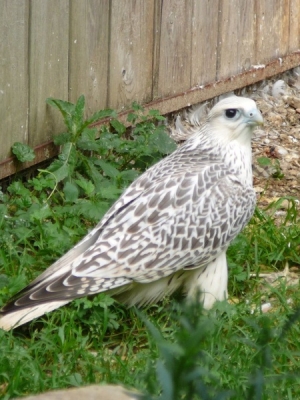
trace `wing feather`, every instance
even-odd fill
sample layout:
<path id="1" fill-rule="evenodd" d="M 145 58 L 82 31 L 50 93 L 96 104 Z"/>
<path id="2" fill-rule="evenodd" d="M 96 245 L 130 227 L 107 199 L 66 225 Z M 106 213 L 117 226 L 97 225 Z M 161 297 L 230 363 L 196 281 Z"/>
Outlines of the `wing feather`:
<path id="1" fill-rule="evenodd" d="M 105 222 L 100 224 L 72 250 L 59 260 L 19 295 L 19 300 L 10 303 L 4 308 L 5 312 L 14 304 L 24 308 L 34 301 L 44 302 L 71 299 L 98 292 L 110 290 L 135 282 L 147 283 L 172 274 L 181 269 L 191 269 L 206 264 L 227 248 L 231 240 L 245 226 L 252 214 L 255 201 L 254 189 L 245 187 L 223 166 L 209 165 L 199 171 L 187 171 L 170 175 L 146 185 L 146 189 L 142 190 L 145 185 L 137 185 L 137 190 L 130 188 L 125 195 L 127 202 L 121 199 L 122 204 L 112 208 Z"/>

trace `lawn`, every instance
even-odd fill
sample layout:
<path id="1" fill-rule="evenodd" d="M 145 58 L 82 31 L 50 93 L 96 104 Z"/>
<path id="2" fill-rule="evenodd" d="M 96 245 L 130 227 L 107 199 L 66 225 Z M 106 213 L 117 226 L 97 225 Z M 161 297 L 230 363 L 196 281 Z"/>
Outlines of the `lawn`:
<path id="1" fill-rule="evenodd" d="M 288 198 L 279 220 L 277 210 L 282 210 L 283 198 L 263 210 L 257 209 L 249 225 L 235 240 L 228 251 L 229 277 L 229 302 L 216 304 L 213 310 L 205 313 L 197 303 L 187 303 L 179 294 L 156 305 L 140 310 L 126 308 L 104 294 L 77 300 L 68 305 L 11 332 L 0 331 L 0 397 L 6 399 L 61 388 L 99 383 L 114 383 L 137 388 L 149 399 L 300 399 L 300 311 L 297 276 L 300 265 L 300 216 L 295 199 Z M 75 105 L 50 98 L 47 102 L 61 111 L 66 124 L 66 132 L 55 139 L 62 151 L 47 169 L 42 169 L 29 179 L 19 176 L 0 193 L 0 306 L 70 248 L 95 225 L 128 184 L 147 168 L 174 149 L 175 145 L 165 132 L 163 118 L 155 110 L 146 116 L 141 107 L 135 104 L 129 118 L 134 127 L 130 131 L 116 119 L 113 111 L 107 110 L 97 113 L 88 120 L 84 119 L 84 100 L 82 96 Z M 295 272 L 294 286 L 281 279 L 267 284 L 258 275 L 263 272 L 268 274 L 283 270 L 287 263 Z M 17 143 L 13 150 L 20 163 L 33 157 L 32 150 Z M 100 133 L 89 125 L 105 116 L 112 118 L 111 124 L 101 128 Z M 262 312 L 262 306 L 267 302 L 273 306 L 267 313 Z"/>

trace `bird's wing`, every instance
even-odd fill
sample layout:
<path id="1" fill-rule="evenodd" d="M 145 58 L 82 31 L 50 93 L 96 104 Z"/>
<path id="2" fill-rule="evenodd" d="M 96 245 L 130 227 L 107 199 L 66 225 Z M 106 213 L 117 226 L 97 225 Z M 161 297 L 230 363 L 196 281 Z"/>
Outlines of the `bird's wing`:
<path id="1" fill-rule="evenodd" d="M 180 269 L 198 267 L 212 260 L 222 251 L 227 248 L 231 240 L 245 226 L 252 214 L 255 202 L 255 195 L 251 187 L 245 187 L 222 165 L 210 165 L 198 171 L 183 172 L 167 176 L 151 183 L 143 192 L 139 191 L 136 197 L 116 208 L 106 221 L 85 238 L 78 247 L 73 249 L 58 261 L 18 295 L 16 299 L 2 309 L 7 312 L 16 305 L 25 308 L 30 306 L 32 302 L 67 301 L 89 294 L 110 290 L 134 282 L 147 283 L 169 275 Z"/>

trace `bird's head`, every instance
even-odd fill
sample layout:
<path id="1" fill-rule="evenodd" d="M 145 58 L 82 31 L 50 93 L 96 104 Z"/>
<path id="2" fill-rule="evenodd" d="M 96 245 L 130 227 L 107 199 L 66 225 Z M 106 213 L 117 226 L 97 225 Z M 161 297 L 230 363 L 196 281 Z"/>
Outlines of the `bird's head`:
<path id="1" fill-rule="evenodd" d="M 238 141 L 240 145 L 245 145 L 249 144 L 255 127 L 263 124 L 263 118 L 256 104 L 252 99 L 235 96 L 230 96 L 218 102 L 211 110 L 208 115 L 207 122 L 209 130 L 217 135 L 216 139 L 226 142 Z"/>

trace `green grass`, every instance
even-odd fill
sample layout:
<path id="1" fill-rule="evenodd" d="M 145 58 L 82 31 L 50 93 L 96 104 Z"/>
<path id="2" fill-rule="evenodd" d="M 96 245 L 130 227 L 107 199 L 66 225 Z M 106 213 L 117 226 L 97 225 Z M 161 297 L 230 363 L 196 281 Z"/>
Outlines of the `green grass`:
<path id="1" fill-rule="evenodd" d="M 300 347 L 298 286 L 289 288 L 282 282 L 276 287 L 268 287 L 262 292 L 258 278 L 249 278 L 249 273 L 282 270 L 288 260 L 290 266 L 300 266 L 300 220 L 295 201 L 289 198 L 289 207 L 281 221 L 274 216 L 282 200 L 265 210 L 257 210 L 249 225 L 232 244 L 228 252 L 228 260 L 230 276 L 229 293 L 236 304 L 219 303 L 209 312 L 204 312 L 198 304 L 188 304 L 178 296 L 143 310 L 127 309 L 104 294 L 77 300 L 68 305 L 11 332 L 0 331 L 0 397 L 4 399 L 61 388 L 99 383 L 114 383 L 137 388 L 149 399 L 177 400 L 182 399 L 300 399 Z M 62 153 L 49 167 L 27 182 L 17 179 L 1 194 L 0 211 L 1 236 L 0 241 L 0 306 L 78 241 L 99 219 L 127 185 L 139 174 L 159 159 L 174 149 L 174 144 L 164 132 L 163 118 L 154 110 L 147 116 L 137 104 L 129 118 L 134 125 L 131 131 L 114 118 L 114 111 L 108 110 L 97 113 L 88 120 L 83 119 L 85 98 L 81 97 L 75 105 L 52 99 L 48 100 L 49 104 L 59 108 L 64 118 L 67 131 L 55 140 L 62 146 Z M 99 118 L 105 116 L 113 117 L 112 123 L 99 131 L 88 127 Z M 13 150 L 20 161 L 26 161 L 33 153 L 27 148 L 17 144 Z M 260 306 L 270 300 L 274 306 L 268 314 L 262 314 Z"/>

